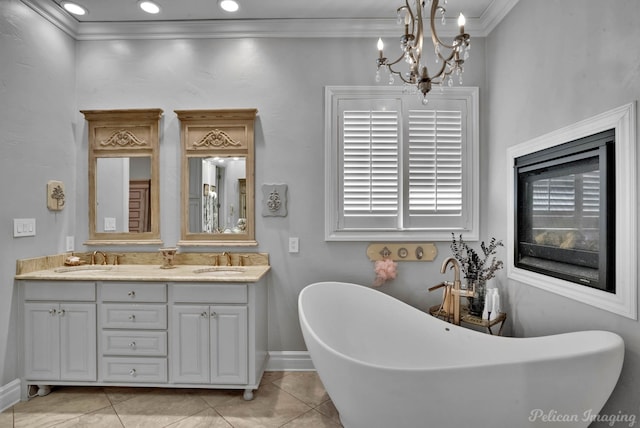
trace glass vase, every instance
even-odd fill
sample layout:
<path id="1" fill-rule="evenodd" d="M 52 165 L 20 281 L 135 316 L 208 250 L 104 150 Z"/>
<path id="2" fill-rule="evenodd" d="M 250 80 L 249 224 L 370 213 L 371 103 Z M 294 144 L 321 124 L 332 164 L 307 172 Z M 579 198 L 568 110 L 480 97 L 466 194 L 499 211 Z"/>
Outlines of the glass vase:
<path id="1" fill-rule="evenodd" d="M 473 297 L 467 297 L 468 303 L 468 308 L 469 314 L 481 317 L 484 309 L 486 292 L 486 280 L 479 279 L 473 279 L 467 278 L 467 289 L 472 290 L 475 284 L 475 292 Z"/>

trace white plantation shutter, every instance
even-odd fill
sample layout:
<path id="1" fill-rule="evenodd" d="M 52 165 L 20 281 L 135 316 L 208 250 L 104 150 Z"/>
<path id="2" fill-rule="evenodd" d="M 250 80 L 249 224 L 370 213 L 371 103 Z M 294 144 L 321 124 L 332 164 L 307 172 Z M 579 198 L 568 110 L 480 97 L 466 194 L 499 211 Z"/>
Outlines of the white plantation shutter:
<path id="1" fill-rule="evenodd" d="M 327 240 L 420 239 L 450 239 L 451 232 L 464 233 L 470 240 L 477 236 L 478 189 L 477 128 L 477 88 L 458 88 L 429 96 L 429 103 L 425 108 L 416 95 L 403 93 L 399 87 L 327 87 L 325 100 L 326 184 L 325 229 Z"/>
<path id="2" fill-rule="evenodd" d="M 432 214 L 451 214 L 460 215 L 462 209 L 463 151 L 462 132 L 462 111 L 410 110 L 409 116 L 409 215 Z"/>
<path id="3" fill-rule="evenodd" d="M 345 111 L 343 115 L 343 200 L 345 216 L 360 215 L 397 215 L 398 211 L 399 152 L 398 111 Z"/>

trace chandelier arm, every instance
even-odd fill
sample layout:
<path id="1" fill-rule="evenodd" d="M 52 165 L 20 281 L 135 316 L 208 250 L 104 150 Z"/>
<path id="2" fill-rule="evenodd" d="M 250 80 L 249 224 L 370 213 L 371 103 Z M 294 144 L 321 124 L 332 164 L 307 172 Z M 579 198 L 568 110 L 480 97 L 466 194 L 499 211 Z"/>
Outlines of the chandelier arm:
<path id="1" fill-rule="evenodd" d="M 396 75 L 397 76 L 405 83 L 410 84 L 414 84 L 415 82 L 408 80 L 403 77 L 402 73 L 392 69 L 393 68 L 389 65 L 387 65 L 389 72 Z"/>
<path id="2" fill-rule="evenodd" d="M 387 62 L 386 64 L 390 66 L 398 63 L 402 60 L 404 59 L 404 54 L 401 54 L 396 60 L 391 62 Z"/>
<path id="3" fill-rule="evenodd" d="M 444 8 L 438 5 L 439 1 L 437 0 L 432 0 L 432 3 L 430 17 L 430 24 L 431 36 L 434 46 L 439 45 L 445 48 L 450 49 L 455 49 L 455 46 L 444 44 L 437 34 L 435 24 L 435 15 L 438 10 L 446 11 Z"/>
<path id="4" fill-rule="evenodd" d="M 417 64 L 419 65 L 423 49 L 423 37 L 424 33 L 423 26 L 423 16 L 422 12 L 423 8 L 422 4 L 422 0 L 416 0 L 416 11 L 418 23 L 416 33 L 416 37 L 415 41 L 417 50 L 417 58 L 414 58 Z M 436 2 L 438 0 L 432 0 Z"/>

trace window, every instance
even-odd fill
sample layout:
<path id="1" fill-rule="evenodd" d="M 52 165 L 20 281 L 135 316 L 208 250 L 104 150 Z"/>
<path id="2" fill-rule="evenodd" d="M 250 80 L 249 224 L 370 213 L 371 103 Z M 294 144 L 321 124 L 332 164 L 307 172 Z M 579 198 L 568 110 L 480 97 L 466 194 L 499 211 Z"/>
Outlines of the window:
<path id="1" fill-rule="evenodd" d="M 325 234 L 327 240 L 359 241 L 380 239 L 391 240 L 449 240 L 452 233 L 464 233 L 468 239 L 478 239 L 478 88 L 448 88 L 442 92 L 436 90 L 428 96 L 429 103 L 424 107 L 416 94 L 404 94 L 402 87 L 327 87 L 325 101 L 325 143 L 326 147 L 325 180 Z"/>

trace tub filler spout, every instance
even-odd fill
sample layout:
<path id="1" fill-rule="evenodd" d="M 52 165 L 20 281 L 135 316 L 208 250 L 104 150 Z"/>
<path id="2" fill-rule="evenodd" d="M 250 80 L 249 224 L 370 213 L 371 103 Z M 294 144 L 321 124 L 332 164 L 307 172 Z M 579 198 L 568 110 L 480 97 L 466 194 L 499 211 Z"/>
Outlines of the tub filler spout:
<path id="1" fill-rule="evenodd" d="M 453 313 L 453 323 L 460 326 L 460 298 L 463 297 L 473 296 L 475 293 L 475 288 L 471 290 L 463 290 L 461 286 L 460 273 L 460 266 L 458 261 L 453 257 L 449 257 L 443 261 L 441 268 L 441 273 L 445 274 L 448 266 L 451 265 L 450 269 L 454 269 L 454 281 L 452 282 L 444 281 L 442 284 L 446 287 L 443 299 L 442 309 L 444 309 L 449 314 Z M 430 291 L 440 287 L 436 286 L 431 288 Z"/>

